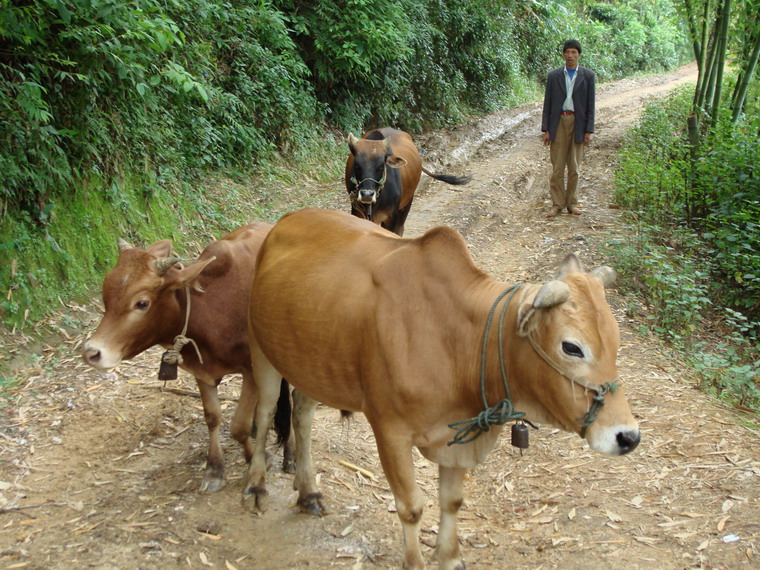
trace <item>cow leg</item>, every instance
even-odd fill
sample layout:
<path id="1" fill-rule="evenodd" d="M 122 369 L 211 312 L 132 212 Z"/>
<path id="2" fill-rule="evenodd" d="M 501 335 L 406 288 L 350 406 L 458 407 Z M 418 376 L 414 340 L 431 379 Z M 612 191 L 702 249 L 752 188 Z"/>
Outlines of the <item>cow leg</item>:
<path id="1" fill-rule="evenodd" d="M 256 386 L 251 372 L 247 371 L 242 373 L 242 382 L 241 391 L 237 407 L 231 423 L 231 434 L 234 439 L 240 443 L 243 447 L 246 462 L 250 463 L 252 457 L 254 452 L 254 442 L 251 435 L 254 414 L 258 397 Z"/>
<path id="2" fill-rule="evenodd" d="M 220 440 L 220 427 L 222 419 L 222 413 L 217 390 L 218 381 L 213 385 L 207 384 L 200 379 L 196 378 L 203 406 L 205 420 L 209 434 L 209 443 L 206 469 L 200 487 L 200 493 L 215 493 L 224 487 L 224 460 Z"/>
<path id="3" fill-rule="evenodd" d="M 460 555 L 459 548 L 459 540 L 457 530 L 457 514 L 463 502 L 463 482 L 467 469 L 461 468 L 439 466 L 439 487 L 440 521 L 436 549 L 441 570 L 464 570 L 465 564 Z"/>
<path id="4" fill-rule="evenodd" d="M 384 472 L 393 492 L 398 516 L 402 524 L 405 548 L 404 563 L 404 568 L 413 569 L 422 569 L 426 567 L 421 551 L 419 539 L 419 529 L 424 507 L 424 498 L 416 483 L 414 470 L 411 441 L 405 437 L 400 437 L 374 430 L 381 462 Z"/>
<path id="5" fill-rule="evenodd" d="M 284 473 L 296 473 L 295 448 L 295 433 L 292 419 L 293 415 L 292 406 L 292 390 L 288 383 L 283 379 L 281 383 L 281 390 L 277 405 L 275 417 L 275 425 L 279 443 L 283 435 L 282 430 L 287 429 L 287 438 L 284 442 L 283 447 L 283 454 L 282 469 Z"/>
<path id="6" fill-rule="evenodd" d="M 293 422 L 296 440 L 296 473 L 293 484 L 293 488 L 298 491 L 298 505 L 304 512 L 320 516 L 328 513 L 322 501 L 322 494 L 317 489 L 313 468 L 311 452 L 311 434 L 313 418 L 317 405 L 316 401 L 303 394 L 298 390 L 293 390 L 293 401 L 294 405 Z"/>
<path id="7" fill-rule="evenodd" d="M 254 452 L 251 460 L 243 493 L 242 501 L 245 508 L 254 512 L 267 510 L 265 497 L 267 493 L 265 484 L 266 468 L 266 445 L 268 432 L 272 424 L 279 395 L 282 376 L 269 362 L 257 346 L 251 346 L 253 375 L 258 392 L 258 401 L 255 415 L 256 427 Z"/>
<path id="8" fill-rule="evenodd" d="M 408 215 L 410 211 L 413 200 L 409 200 L 411 201 L 403 208 L 399 210 L 397 216 L 395 226 L 395 233 L 401 237 L 403 237 L 405 226 L 405 222 Z"/>

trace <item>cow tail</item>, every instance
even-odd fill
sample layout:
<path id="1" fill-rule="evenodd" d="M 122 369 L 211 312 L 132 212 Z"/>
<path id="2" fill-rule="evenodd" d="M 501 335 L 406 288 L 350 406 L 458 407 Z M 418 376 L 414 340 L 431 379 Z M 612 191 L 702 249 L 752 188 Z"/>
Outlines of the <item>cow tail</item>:
<path id="1" fill-rule="evenodd" d="M 291 420 L 292 408 L 289 385 L 283 377 L 281 384 L 280 395 L 278 400 L 274 420 L 274 427 L 276 435 L 276 443 L 278 447 L 283 445 L 289 440 L 291 429 Z"/>
<path id="2" fill-rule="evenodd" d="M 471 181 L 472 177 L 471 175 L 465 176 L 458 176 L 446 174 L 439 174 L 433 173 L 422 167 L 422 171 L 429 176 L 440 181 L 450 184 L 455 185 L 462 185 L 466 184 Z"/>

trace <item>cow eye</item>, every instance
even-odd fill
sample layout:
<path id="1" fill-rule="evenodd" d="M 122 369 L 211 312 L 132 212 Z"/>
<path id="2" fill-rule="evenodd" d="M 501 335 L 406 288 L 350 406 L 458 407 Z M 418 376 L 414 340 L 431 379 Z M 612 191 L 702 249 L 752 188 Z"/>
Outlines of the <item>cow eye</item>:
<path id="1" fill-rule="evenodd" d="M 583 358 L 584 354 L 580 347 L 574 343 L 563 341 L 562 344 L 563 351 L 568 355 L 571 356 Z"/>
<path id="2" fill-rule="evenodd" d="M 140 300 L 135 303 L 134 307 L 138 310 L 144 311 L 145 310 L 149 307 L 149 302 L 144 300 Z"/>

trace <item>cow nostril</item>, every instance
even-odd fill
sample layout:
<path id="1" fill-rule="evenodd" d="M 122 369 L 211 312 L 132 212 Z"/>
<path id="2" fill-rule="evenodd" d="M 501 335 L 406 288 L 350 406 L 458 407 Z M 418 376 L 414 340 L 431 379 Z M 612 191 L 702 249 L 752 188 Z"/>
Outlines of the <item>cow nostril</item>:
<path id="1" fill-rule="evenodd" d="M 636 448 L 640 441 L 640 432 L 638 431 L 627 431 L 619 432 L 616 437 L 621 455 L 628 453 Z"/>
<path id="2" fill-rule="evenodd" d="M 89 363 L 97 363 L 101 357 L 101 352 L 97 349 L 89 348 L 84 350 L 83 355 L 84 360 Z"/>

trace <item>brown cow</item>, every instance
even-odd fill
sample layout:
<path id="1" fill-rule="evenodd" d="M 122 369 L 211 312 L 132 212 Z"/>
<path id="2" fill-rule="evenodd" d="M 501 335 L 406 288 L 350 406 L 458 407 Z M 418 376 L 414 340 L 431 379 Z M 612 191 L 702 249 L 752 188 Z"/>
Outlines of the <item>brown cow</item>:
<path id="1" fill-rule="evenodd" d="M 425 565 L 417 538 L 425 499 L 415 483 L 412 446 L 440 466 L 440 515 L 436 554 L 441 568 L 462 568 L 455 518 L 463 499 L 463 480 L 467 470 L 483 461 L 496 442 L 502 424 L 527 413 L 527 419 L 550 424 L 585 437 L 593 449 L 616 456 L 634 450 L 641 436 L 622 390 L 617 385 L 618 328 L 604 295 L 604 286 L 615 274 L 607 267 L 586 274 L 573 254 L 564 261 L 557 278 L 546 283 L 511 286 L 496 281 L 475 266 L 464 240 L 454 229 L 436 227 L 417 239 L 403 239 L 372 224 L 343 213 L 311 209 L 285 215 L 266 238 L 259 255 L 250 308 L 253 372 L 261 397 L 256 416 L 258 427 L 270 423 L 282 373 L 302 394 L 295 403 L 296 485 L 301 506 L 319 514 L 323 508 L 310 463 L 310 431 L 315 399 L 335 408 L 364 412 L 374 432 L 383 469 L 394 494 L 405 537 L 405 567 L 421 568 Z M 264 450 L 256 447 L 243 497 L 248 509 L 263 509 L 266 492 Z M 490 406 L 484 415 L 484 399 Z"/>
<path id="2" fill-rule="evenodd" d="M 462 185 L 470 181 L 471 177 L 460 177 L 444 174 L 434 174 L 423 167 L 419 153 L 410 135 L 406 132 L 386 127 L 369 131 L 361 140 L 350 133 L 347 140 L 350 151 L 346 166 L 345 183 L 351 202 L 351 213 L 358 217 L 368 219 L 401 236 L 404 232 L 404 227 L 422 172 L 433 178 L 455 185 Z"/>
<path id="3" fill-rule="evenodd" d="M 195 376 L 201 396 L 209 437 L 207 466 L 200 488 L 201 492 L 216 492 L 224 486 L 224 460 L 219 435 L 222 416 L 216 388 L 224 375 L 242 373 L 243 381 L 240 399 L 231 427 L 232 436 L 244 446 L 246 460 L 250 461 L 253 451 L 251 433 L 256 394 L 252 385 L 247 320 L 247 309 L 256 256 L 260 245 L 273 225 L 260 223 L 241 227 L 205 248 L 198 260 L 183 267 L 176 258 L 168 258 L 172 243 L 167 240 L 156 242 L 145 250 L 134 248 L 121 240 L 119 262 L 105 277 L 103 288 L 105 314 L 93 336 L 86 342 L 82 355 L 87 363 L 98 369 L 109 369 L 155 345 L 170 348 L 186 327 L 185 337 L 193 340 L 181 349 L 182 368 Z M 276 425 L 280 439 L 287 437 L 290 425 L 289 397 L 286 384 L 280 403 Z M 292 471 L 292 448 L 287 445 L 283 468 Z"/>

